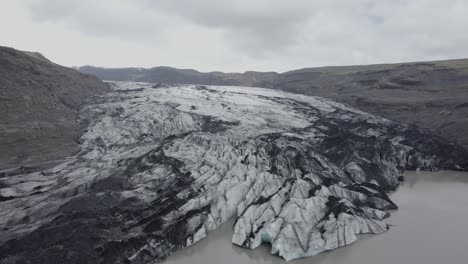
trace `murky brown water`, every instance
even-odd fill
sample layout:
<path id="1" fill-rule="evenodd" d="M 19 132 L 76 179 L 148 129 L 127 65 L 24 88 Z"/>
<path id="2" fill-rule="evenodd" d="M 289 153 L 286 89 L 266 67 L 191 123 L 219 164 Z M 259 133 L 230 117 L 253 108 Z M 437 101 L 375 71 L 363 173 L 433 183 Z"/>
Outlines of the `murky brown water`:
<path id="1" fill-rule="evenodd" d="M 362 235 L 359 240 L 352 245 L 311 257 L 287 262 L 293 264 L 309 263 L 320 264 L 368 264 L 372 263 L 387 264 L 405 263 L 412 264 L 450 264 L 467 263 L 468 247 L 468 173 L 462 172 L 444 171 L 440 172 L 409 172 L 405 174 L 406 180 L 391 197 L 401 208 L 397 211 L 392 212 L 392 217 L 387 219 L 387 223 L 393 225 L 389 231 L 381 235 Z M 206 238 L 190 247 L 179 251 L 168 259 L 165 264 L 175 263 L 179 264 L 244 263 L 260 264 L 267 263 L 284 263 L 283 259 L 271 255 L 269 246 L 263 246 L 255 250 L 250 250 L 237 247 L 231 243 L 231 229 L 232 221 L 221 226 Z"/>

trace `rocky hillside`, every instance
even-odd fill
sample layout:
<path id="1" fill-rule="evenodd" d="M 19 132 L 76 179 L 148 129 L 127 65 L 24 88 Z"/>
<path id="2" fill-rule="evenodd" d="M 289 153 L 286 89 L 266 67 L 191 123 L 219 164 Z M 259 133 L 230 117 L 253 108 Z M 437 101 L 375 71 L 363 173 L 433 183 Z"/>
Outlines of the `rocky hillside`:
<path id="1" fill-rule="evenodd" d="M 0 47 L 0 114 L 0 169 L 34 164 L 66 157 L 78 150 L 78 146 L 75 141 L 81 134 L 80 125 L 77 120 L 79 108 L 88 97 L 108 90 L 108 86 L 100 81 L 96 77 L 83 74 L 73 69 L 54 64 L 38 53 L 20 51 L 5 47 Z"/>
<path id="2" fill-rule="evenodd" d="M 81 117 L 88 122 L 87 132 L 81 137 L 81 150 L 79 154 L 56 167 L 40 172 L 20 174 L 0 179 L 0 263 L 58 263 L 147 264 L 161 261 L 177 250 L 197 242 L 231 217 L 236 218 L 231 242 L 251 250 L 263 243 L 271 244 L 271 252 L 289 260 L 313 255 L 353 243 L 361 233 L 379 234 L 389 229 L 384 219 L 389 216 L 387 210 L 398 208 L 385 193 L 397 188 L 400 172 L 405 169 L 447 169 L 468 170 L 468 152 L 435 135 L 351 108 L 327 99 L 258 88 L 189 86 L 165 87 L 139 83 L 116 83 L 114 92 L 101 96 L 83 108 Z"/>
<path id="3" fill-rule="evenodd" d="M 81 67 L 81 71 L 92 74 L 107 80 L 159 82 L 255 86 L 273 88 L 296 93 L 328 97 L 372 113 L 400 122 L 417 125 L 421 127 L 430 129 L 452 140 L 457 141 L 468 148 L 468 90 L 468 59 L 456 60 L 416 63 L 310 68 L 287 72 L 282 74 L 270 73 L 248 72 L 242 74 L 202 73 L 191 70 L 180 70 L 162 67 L 145 70 L 139 69 L 106 69 L 90 67 Z"/>
<path id="4" fill-rule="evenodd" d="M 232 73 L 214 72 L 204 73 L 191 69 L 178 69 L 170 67 L 156 67 L 148 69 L 138 68 L 102 68 L 90 66 L 85 66 L 77 68 L 80 72 L 94 75 L 103 80 L 116 81 L 129 81 L 140 82 L 163 83 L 195 84 L 208 85 L 225 85 L 244 86 L 265 87 L 270 85 L 278 75 L 276 72 L 256 72 L 252 71 L 243 73 Z"/>
<path id="5" fill-rule="evenodd" d="M 312 68 L 288 72 L 280 75 L 275 81 L 271 87 L 296 93 L 328 97 L 353 106 L 365 111 L 407 124 L 411 124 L 430 129 L 445 137 L 459 142 L 468 148 L 468 59 L 458 60 L 418 63 L 359 66 Z"/>

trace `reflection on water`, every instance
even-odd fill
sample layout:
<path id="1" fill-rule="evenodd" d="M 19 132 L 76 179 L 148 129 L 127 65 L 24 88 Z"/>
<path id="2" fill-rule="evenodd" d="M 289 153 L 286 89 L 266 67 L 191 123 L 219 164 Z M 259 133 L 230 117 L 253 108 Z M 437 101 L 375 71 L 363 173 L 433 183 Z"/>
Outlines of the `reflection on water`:
<path id="1" fill-rule="evenodd" d="M 373 263 L 386 264 L 405 263 L 420 264 L 443 263 L 449 264 L 456 263 L 466 263 L 465 255 L 468 251 L 468 243 L 466 225 L 468 217 L 468 172 L 442 171 L 440 172 L 405 172 L 405 181 L 391 197 L 399 206 L 399 210 L 392 212 L 392 217 L 386 220 L 392 225 L 390 231 L 381 235 L 361 235 L 358 241 L 352 245 L 327 252 L 311 257 L 287 262 L 293 264 L 311 263 L 318 264 L 362 264 Z M 233 221 L 229 221 L 210 233 L 208 237 L 192 246 L 181 250 L 169 258 L 163 263 L 174 264 L 240 263 L 265 264 L 284 263 L 284 259 L 270 255 L 270 247 L 265 245 L 254 250 L 244 249 L 232 244 L 231 239 Z"/>

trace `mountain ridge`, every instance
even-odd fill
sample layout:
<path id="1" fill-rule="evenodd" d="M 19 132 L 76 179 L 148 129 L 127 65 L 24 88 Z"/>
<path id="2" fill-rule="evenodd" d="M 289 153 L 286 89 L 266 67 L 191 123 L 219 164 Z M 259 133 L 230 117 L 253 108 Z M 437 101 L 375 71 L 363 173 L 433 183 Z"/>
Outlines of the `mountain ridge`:
<path id="1" fill-rule="evenodd" d="M 90 66 L 77 67 L 77 70 L 83 73 L 95 75 L 102 80 L 117 81 L 155 82 L 181 83 L 207 85 L 229 85 L 252 86 L 257 86 L 261 87 L 266 86 L 273 81 L 279 74 L 275 72 L 267 72 L 247 71 L 243 73 L 226 73 L 218 71 L 206 72 L 202 72 L 192 69 L 182 69 L 166 66 L 161 66 L 149 68 L 139 68 L 135 67 L 121 68 L 105 68 Z"/>
<path id="2" fill-rule="evenodd" d="M 251 72 L 262 73 L 275 73 L 279 75 L 282 74 L 298 71 L 318 69 L 337 68 L 358 68 L 373 67 L 371 68 L 379 67 L 392 66 L 418 64 L 443 64 L 453 62 L 459 62 L 466 63 L 468 60 L 468 58 L 459 58 L 455 59 L 447 59 L 420 61 L 397 62 L 391 63 L 381 63 L 359 64 L 335 65 L 331 65 L 311 67 L 306 67 L 289 70 L 281 72 L 279 71 L 258 71 L 254 70 L 238 71 L 221 71 L 217 70 L 209 71 L 201 71 L 194 68 L 180 68 L 164 65 L 155 66 L 151 67 L 107 67 L 91 65 L 90 64 L 81 66 L 73 66 L 72 68 L 79 70 L 82 68 L 92 67 L 91 68 L 115 70 L 122 69 L 134 69 L 147 70 L 157 68 L 167 68 L 179 70 L 190 70 L 206 74 L 213 73 L 236 74 L 243 74 Z"/>

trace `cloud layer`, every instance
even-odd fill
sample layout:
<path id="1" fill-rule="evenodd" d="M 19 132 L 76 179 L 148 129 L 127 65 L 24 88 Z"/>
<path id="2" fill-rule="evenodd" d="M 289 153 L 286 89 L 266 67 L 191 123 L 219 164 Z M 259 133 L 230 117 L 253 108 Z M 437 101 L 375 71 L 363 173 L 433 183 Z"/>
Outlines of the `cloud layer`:
<path id="1" fill-rule="evenodd" d="M 1 20 L 10 18 L 17 21 L 17 27 L 24 34 L 19 38 L 17 32 L 1 37 L 6 39 L 5 44 L 35 50 L 34 41 L 28 41 L 27 36 L 40 33 L 48 38 L 40 41 L 40 50 L 62 64 L 92 64 L 106 66 L 146 66 L 167 65 L 208 70 L 241 71 L 254 69 L 283 71 L 296 68 L 313 66 L 429 60 L 468 57 L 468 2 L 461 0 L 351 0 L 347 1 L 329 0 L 291 0 L 287 1 L 265 0 L 206 0 L 202 1 L 184 0 L 103 0 L 99 1 L 85 0 L 30 0 L 22 1 L 6 0 Z M 0 29 L 9 26 L 1 21 Z M 64 42 L 67 47 L 59 46 L 56 42 Z"/>

